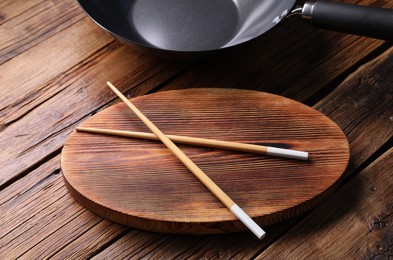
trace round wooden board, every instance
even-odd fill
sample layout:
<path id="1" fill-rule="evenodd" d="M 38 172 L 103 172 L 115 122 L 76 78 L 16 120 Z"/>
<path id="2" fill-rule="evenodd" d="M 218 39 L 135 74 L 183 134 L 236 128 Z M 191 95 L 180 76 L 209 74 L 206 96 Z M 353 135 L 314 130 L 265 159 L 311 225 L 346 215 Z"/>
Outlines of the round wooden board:
<path id="1" fill-rule="evenodd" d="M 310 160 L 304 161 L 184 145 L 178 145 L 193 161 L 247 213 L 261 225 L 267 225 L 296 216 L 308 210 L 324 199 L 335 187 L 349 162 L 349 147 L 346 137 L 337 125 L 321 113 L 300 103 L 280 96 L 255 91 L 235 89 L 188 89 L 161 92 L 132 99 L 133 103 L 155 124 L 166 134 L 172 134 L 273 146 L 310 152 Z M 89 133 L 73 132 L 67 141 L 62 152 L 61 163 L 65 182 L 70 192 L 78 202 L 93 212 L 112 221 L 137 228 L 159 232 L 200 234 L 230 232 L 246 230 L 242 223 L 210 193 L 161 142 Z M 150 132 L 125 104 L 119 103 L 100 112 L 85 121 L 81 126 L 145 132 Z"/>

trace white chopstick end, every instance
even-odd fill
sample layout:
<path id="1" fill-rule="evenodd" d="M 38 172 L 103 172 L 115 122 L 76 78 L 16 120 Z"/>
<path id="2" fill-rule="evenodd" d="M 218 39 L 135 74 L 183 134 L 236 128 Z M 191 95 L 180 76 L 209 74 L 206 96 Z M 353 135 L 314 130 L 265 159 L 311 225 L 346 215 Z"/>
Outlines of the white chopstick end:
<path id="1" fill-rule="evenodd" d="M 235 203 L 232 207 L 231 205 L 230 211 L 246 226 L 260 239 L 264 238 L 266 234 L 264 230 L 253 220 L 236 204 Z"/>
<path id="2" fill-rule="evenodd" d="M 304 160 L 308 160 L 309 156 L 309 153 L 307 152 L 293 150 L 287 149 L 278 148 L 272 147 L 268 147 L 267 149 L 267 153 L 268 155 L 277 156 L 288 158 Z"/>

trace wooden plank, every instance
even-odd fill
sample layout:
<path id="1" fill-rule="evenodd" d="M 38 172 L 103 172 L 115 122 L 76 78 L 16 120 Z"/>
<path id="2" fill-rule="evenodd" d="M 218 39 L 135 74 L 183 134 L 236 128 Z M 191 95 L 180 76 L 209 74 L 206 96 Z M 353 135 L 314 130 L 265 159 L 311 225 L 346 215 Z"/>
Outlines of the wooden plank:
<path id="1" fill-rule="evenodd" d="M 363 152 L 352 156 L 350 167 L 355 167 L 365 160 L 388 140 L 393 136 L 393 90 L 391 86 L 393 81 L 393 47 L 377 58 L 361 67 L 340 84 L 328 97 L 320 101 L 315 107 L 320 111 L 335 121 L 345 133 L 350 141 L 350 150 L 364 149 L 365 144 L 369 147 Z M 368 139 L 371 142 L 364 142 Z M 375 138 L 369 138 L 375 135 Z"/>
<path id="2" fill-rule="evenodd" d="M 1 64 L 37 44 L 47 39 L 81 19 L 85 16 L 79 7 L 77 1 L 67 0 L 38 1 L 16 1 L 0 11 L 0 16 L 5 17 L 1 24 L 0 43 L 0 64 Z"/>
<path id="3" fill-rule="evenodd" d="M 376 259 L 390 259 L 393 255 L 392 249 L 393 243 L 393 188 L 393 173 L 391 169 L 393 162 L 393 149 L 390 149 L 346 185 L 326 202 L 323 206 L 319 207 L 303 220 L 299 224 L 256 258 L 259 259 Z"/>
<path id="4" fill-rule="evenodd" d="M 57 259 L 71 259 L 88 258 L 92 257 L 113 241 L 118 239 L 118 237 L 130 230 L 126 227 L 117 225 L 111 222 L 103 220 L 93 226 L 88 230 L 83 232 L 79 229 L 73 228 L 64 228 L 64 235 L 76 234 L 79 237 L 68 237 L 68 241 L 59 241 L 59 246 L 52 252 L 57 252 L 50 257 Z M 34 249 L 27 252 L 31 257 L 35 257 L 37 255 Z M 45 257 L 49 254 L 42 245 L 42 256 Z M 53 239 L 57 239 L 58 231 L 52 234 Z M 127 234 L 140 232 L 138 230 L 133 230 Z M 87 221 L 83 221 L 82 226 L 85 227 Z M 42 242 L 44 245 L 48 242 Z"/>
<path id="5" fill-rule="evenodd" d="M 182 259 L 214 259 L 218 258 L 227 259 L 249 259 L 257 252 L 279 237 L 285 229 L 286 225 L 289 225 L 293 222 L 288 222 L 284 225 L 279 225 L 267 228 L 267 232 L 272 235 L 262 241 L 257 240 L 252 234 L 246 233 L 238 233 L 215 235 L 200 235 L 196 236 L 186 235 L 173 235 L 157 234 L 146 232 L 135 233 L 135 231 L 131 231 L 94 257 L 92 259 L 118 259 Z"/>
<path id="6" fill-rule="evenodd" d="M 67 86 L 62 85 L 65 76 L 69 76 L 67 71 L 74 67 L 80 67 L 82 62 L 87 63 L 92 55 L 112 41 L 112 38 L 91 24 L 92 23 L 86 18 L 78 23 L 55 35 L 55 36 L 32 48 L 0 66 L 3 84 L 13 87 L 0 89 L 1 100 L 1 115 L 0 120 L 2 129 L 23 115 L 46 100 L 50 94 L 54 94 Z M 78 42 L 84 48 L 75 48 L 75 42 Z M 90 38 L 96 39 L 92 42 Z M 67 41 L 63 40 L 67 37 Z"/>

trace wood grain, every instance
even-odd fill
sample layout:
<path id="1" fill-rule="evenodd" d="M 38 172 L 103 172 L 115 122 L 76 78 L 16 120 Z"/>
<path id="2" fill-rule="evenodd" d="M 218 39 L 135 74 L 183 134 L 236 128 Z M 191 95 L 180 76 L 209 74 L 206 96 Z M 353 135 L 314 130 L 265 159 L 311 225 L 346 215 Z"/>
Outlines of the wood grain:
<path id="1" fill-rule="evenodd" d="M 391 48 L 383 53 L 377 58 L 370 62 L 362 66 L 348 77 L 325 99 L 316 104 L 316 108 L 328 116 L 335 119 L 335 121 L 351 140 L 351 150 L 364 146 L 364 140 L 367 140 L 372 134 L 377 136 L 366 143 L 370 148 L 363 153 L 353 157 L 351 164 L 356 165 L 370 156 L 371 151 L 375 152 L 389 140 L 393 135 L 393 90 L 392 86 L 393 76 L 393 48 Z"/>
<path id="2" fill-rule="evenodd" d="M 109 79 L 115 79 L 134 83 L 137 87 L 142 81 L 146 83 L 133 91 L 136 95 L 145 93 L 156 86 L 156 74 L 160 82 L 168 79 L 178 72 L 179 66 L 172 62 L 158 62 L 152 63 L 152 57 L 146 57 L 126 48 L 98 28 L 86 18 L 18 56 L 0 66 L 3 83 L 13 87 L 8 89 L 0 88 L 0 132 L 0 145 L 5 153 L 0 159 L 0 186 L 21 174 L 28 168 L 62 147 L 64 141 L 72 130 L 69 127 L 88 115 L 106 104 L 112 99 L 104 84 Z M 78 112 L 70 109 L 82 100 L 90 100 L 84 107 L 79 107 Z M 34 70 L 26 60 L 30 60 L 36 62 Z M 85 47 L 75 49 L 75 41 Z M 48 49 L 56 45 L 55 51 L 48 53 Z M 48 132 L 46 128 L 51 128 L 55 133 Z M 12 158 L 18 158 L 17 164 Z M 63 41 L 66 36 L 69 41 Z M 48 126 L 42 129 L 42 125 Z M 18 148 L 14 149 L 16 143 Z"/>
<path id="3" fill-rule="evenodd" d="M 167 235 L 134 230 L 104 220 L 81 207 L 68 195 L 59 172 L 60 148 L 77 124 L 111 104 L 114 97 L 104 86 L 108 79 L 119 85 L 129 98 L 164 89 L 179 89 L 197 87 L 228 87 L 256 89 L 284 95 L 311 105 L 322 99 L 315 107 L 337 123 L 344 131 L 350 142 L 352 158 L 345 179 L 351 185 L 351 178 L 392 145 L 392 103 L 391 52 L 383 53 L 390 45 L 384 42 L 315 29 L 294 17 L 281 24 L 263 38 L 234 55 L 190 64 L 157 60 L 126 48 L 100 29 L 77 8 L 76 1 L 2 0 L 0 5 L 0 76 L 2 83 L 0 90 L 0 259 L 70 258 L 81 259 L 95 257 L 99 259 L 127 258 L 164 259 L 252 259 L 266 250 L 279 258 L 289 254 L 297 256 L 317 256 L 323 245 L 346 249 L 348 258 L 357 256 L 350 237 L 363 236 L 363 241 L 357 240 L 359 252 L 366 254 L 355 258 L 389 258 L 391 220 L 388 216 L 390 202 L 383 197 L 391 190 L 391 182 L 378 180 L 377 185 L 371 186 L 380 196 L 376 197 L 362 186 L 360 191 L 356 183 L 321 210 L 302 221 L 302 216 L 295 220 L 268 227 L 268 236 L 262 243 L 248 233 L 217 235 Z M 344 0 L 346 2 L 393 7 L 392 0 Z M 332 226 L 346 232 L 340 225 L 352 225 L 351 215 L 362 232 L 351 230 L 349 235 L 328 230 Z M 379 166 L 367 169 L 367 176 L 372 177 L 392 163 L 384 157 Z M 361 199 L 344 213 L 340 208 L 349 204 L 343 200 L 347 194 Z M 367 224 L 382 228 L 363 233 L 365 225 L 358 216 L 368 216 Z M 359 209 L 356 205 L 361 204 L 369 195 L 376 200 L 367 202 L 370 207 Z M 337 207 L 339 212 L 331 218 L 322 214 Z M 342 251 L 330 252 L 330 258 L 342 258 Z M 293 254 L 287 251 L 297 244 L 304 252 L 294 249 Z M 305 227 L 311 222 L 318 236 Z M 344 84 L 339 84 L 348 76 Z"/>
<path id="4" fill-rule="evenodd" d="M 377 258 L 384 259 L 390 259 L 393 255 L 392 249 L 393 243 L 393 189 L 383 187 L 393 187 L 393 174 L 391 168 L 393 164 L 393 148 L 387 152 L 357 176 L 347 185 L 304 220 L 273 246 L 261 254 L 257 259 L 308 259 L 312 258 L 325 259 L 373 259 Z M 307 233 L 307 239 L 299 239 L 299 235 Z M 347 244 L 343 241 L 352 241 Z"/>
<path id="5" fill-rule="evenodd" d="M 35 170 L 21 181 L 16 182 L 7 189 L 0 191 L 0 259 L 28 259 L 41 257 L 46 258 L 57 253 L 65 245 L 73 248 L 64 255 L 71 256 L 72 252 L 79 253 L 79 257 L 88 255 L 98 250 L 115 237 L 125 232 L 126 228 L 104 220 L 81 207 L 68 193 L 63 183 L 63 179 L 60 173 L 60 156 L 57 156 Z M 85 244 L 90 239 L 82 239 L 86 242 L 78 242 L 78 238 L 83 234 L 89 236 L 95 243 Z"/>
<path id="6" fill-rule="evenodd" d="M 3 18 L 3 21 L 0 20 L 1 27 L 0 42 L 0 65 L 28 49 L 47 39 L 76 22 L 85 16 L 78 6 L 77 1 L 64 1 L 54 0 L 50 1 L 34 0 L 28 1 L 14 1 L 14 3 L 6 5 L 0 9 L 0 14 Z"/>
<path id="7" fill-rule="evenodd" d="M 348 142 L 341 131 L 333 122 L 315 110 L 294 101 L 266 93 L 232 89 L 194 89 L 190 90 L 162 92 L 133 99 L 135 103 L 163 132 L 225 140 L 236 139 L 240 142 L 255 143 L 307 151 L 311 153 L 310 161 L 301 162 L 294 160 L 211 149 L 183 147 L 188 155 L 231 197 L 249 214 L 264 225 L 290 218 L 302 213 L 321 201 L 326 191 L 337 182 L 347 165 L 349 158 Z M 85 133 L 74 132 L 66 143 L 62 153 L 62 167 L 65 180 L 72 195 L 83 205 L 97 214 L 123 224 L 154 231 L 181 233 L 205 233 L 244 230 L 234 216 L 213 197 L 161 143 Z M 101 127 L 113 129 L 145 130 L 146 126 L 123 104 L 118 104 L 97 114 L 82 124 L 86 127 Z"/>

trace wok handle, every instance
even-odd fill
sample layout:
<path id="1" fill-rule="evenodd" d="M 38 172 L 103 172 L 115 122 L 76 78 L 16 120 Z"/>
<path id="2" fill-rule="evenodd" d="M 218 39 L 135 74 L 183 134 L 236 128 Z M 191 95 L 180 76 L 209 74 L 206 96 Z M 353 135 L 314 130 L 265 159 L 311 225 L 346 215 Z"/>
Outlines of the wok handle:
<path id="1" fill-rule="evenodd" d="M 371 7 L 320 0 L 316 1 L 313 1 L 306 1 L 302 9 L 302 17 L 310 22 L 317 27 L 347 33 L 360 35 L 379 39 L 393 41 L 393 9 Z"/>

